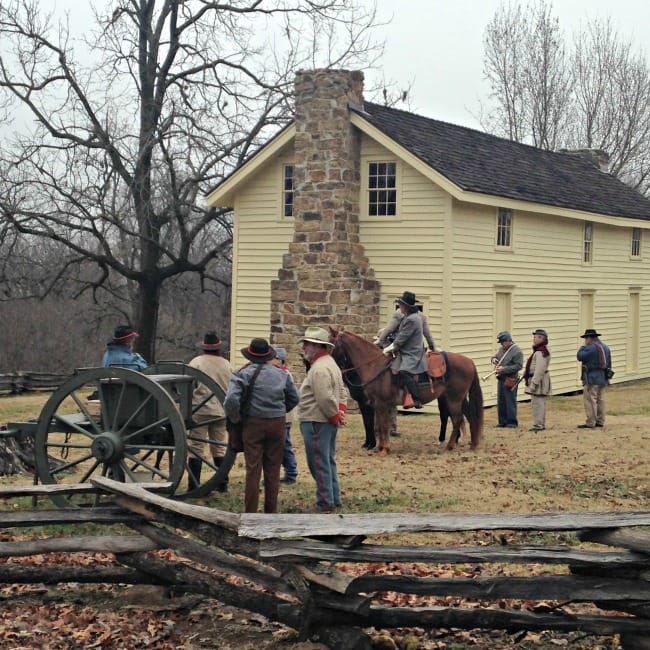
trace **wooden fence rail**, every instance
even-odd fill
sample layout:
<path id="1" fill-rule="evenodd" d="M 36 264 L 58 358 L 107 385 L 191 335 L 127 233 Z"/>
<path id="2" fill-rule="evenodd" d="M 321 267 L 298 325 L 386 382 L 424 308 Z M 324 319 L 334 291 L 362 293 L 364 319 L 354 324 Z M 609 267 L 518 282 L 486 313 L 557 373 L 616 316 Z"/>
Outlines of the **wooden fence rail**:
<path id="1" fill-rule="evenodd" d="M 68 379 L 69 375 L 57 373 L 51 373 L 32 371 L 18 371 L 11 373 L 0 374 L 0 394 L 17 394 L 25 392 L 40 390 L 51 391 L 56 390 L 60 386 Z"/>
<path id="2" fill-rule="evenodd" d="M 172 585 L 178 590 L 200 593 L 249 610 L 298 629 L 303 639 L 317 632 L 321 640 L 333 648 L 360 649 L 371 648 L 364 628 L 429 627 L 436 628 L 580 631 L 594 635 L 619 636 L 625 650 L 650 649 L 650 534 L 638 528 L 650 525 L 649 511 L 612 513 L 477 514 L 270 515 L 236 514 L 170 500 L 135 484 L 123 484 L 102 477 L 93 481 L 96 489 L 115 496 L 112 506 L 82 511 L 88 520 L 124 523 L 138 534 L 126 536 L 106 536 L 34 541 L 19 548 L 12 542 L 0 543 L 0 557 L 51 552 L 76 546 L 78 550 L 102 550 L 115 552 L 116 564 L 80 573 L 79 567 L 20 567 L 10 564 L 0 565 L 0 582 L 141 582 Z M 545 544 L 531 545 L 446 546 L 426 544 L 410 546 L 370 543 L 368 536 L 379 535 L 389 543 L 391 534 L 483 531 L 575 531 L 590 547 Z M 452 606 L 445 600 L 431 607 L 393 607 L 379 597 L 387 592 L 472 599 L 471 606 Z M 44 522 L 85 520 L 71 510 L 58 510 L 48 516 L 45 511 L 12 512 L 0 523 L 2 527 L 40 525 Z M 436 577 L 409 574 L 414 562 L 431 565 L 471 563 L 481 568 L 476 577 Z M 529 564 L 553 566 L 553 571 L 522 577 L 489 570 L 502 564 L 515 565 Z M 168 561 L 150 552 L 155 548 L 171 548 L 186 562 Z M 525 609 L 508 601 L 543 602 L 543 607 Z M 391 563 L 391 575 L 375 568 Z M 233 584 L 231 576 L 243 578 L 248 582 Z M 567 567 L 566 573 L 557 573 L 558 564 Z M 39 494 L 46 494 L 49 486 L 39 486 Z M 588 610 L 573 604 L 590 603 Z M 404 573 L 396 572 L 403 563 Z"/>

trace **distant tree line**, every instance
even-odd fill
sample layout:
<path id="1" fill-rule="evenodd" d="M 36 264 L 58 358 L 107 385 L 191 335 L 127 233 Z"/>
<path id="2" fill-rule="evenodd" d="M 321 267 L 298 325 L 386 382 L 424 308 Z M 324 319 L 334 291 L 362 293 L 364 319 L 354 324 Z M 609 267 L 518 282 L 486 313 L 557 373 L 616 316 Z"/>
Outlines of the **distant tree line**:
<path id="1" fill-rule="evenodd" d="M 645 53 L 635 48 L 617 33 L 610 19 L 595 19 L 586 23 L 569 39 L 548 2 L 540 0 L 529 4 L 513 3 L 501 5 L 486 28 L 484 36 L 484 73 L 491 87 L 490 101 L 483 104 L 480 119 L 485 130 L 512 140 L 551 150 L 588 148 L 605 151 L 610 157 L 609 171 L 646 195 L 650 190 L 650 68 Z"/>

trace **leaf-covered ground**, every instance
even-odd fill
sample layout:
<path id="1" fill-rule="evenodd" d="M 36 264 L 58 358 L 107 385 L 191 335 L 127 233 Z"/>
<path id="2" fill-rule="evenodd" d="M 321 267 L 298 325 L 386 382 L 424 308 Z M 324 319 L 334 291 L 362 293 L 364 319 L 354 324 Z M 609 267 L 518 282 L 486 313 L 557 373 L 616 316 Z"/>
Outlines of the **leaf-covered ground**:
<path id="1" fill-rule="evenodd" d="M 360 416 L 351 414 L 349 424 L 339 435 L 337 454 L 346 512 L 452 511 L 467 512 L 511 512 L 627 510 L 647 510 L 650 494 L 647 461 L 650 450 L 650 413 L 647 406 L 648 381 L 613 387 L 608 394 L 608 422 L 604 430 L 576 430 L 583 417 L 581 395 L 551 399 L 546 432 L 529 432 L 530 405 L 520 404 L 520 429 L 495 429 L 495 409 L 487 409 L 484 441 L 477 453 L 470 452 L 465 440 L 451 453 L 441 452 L 436 442 L 438 422 L 437 416 L 418 415 L 400 416 L 398 426 L 402 437 L 392 439 L 391 454 L 385 458 L 363 452 Z M 324 648 L 315 641 L 298 643 L 294 632 L 251 613 L 195 596 L 172 594 L 161 588 L 72 585 L 54 588 L 37 585 L 0 585 L 0 648 L 155 648 L 265 650 L 277 649 L 312 650 Z M 598 638 L 582 634 L 485 632 L 479 631 L 402 629 L 386 631 L 369 630 L 378 648 L 431 649 L 549 650 L 557 648 L 619 650 L 618 638 Z M 540 566 L 401 565 L 345 566 L 346 571 L 408 571 L 420 575 L 448 577 L 515 573 L 527 575 L 545 570 Z M 539 601 L 468 603 L 454 597 L 443 600 L 390 593 L 377 596 L 383 604 L 490 606 L 510 609 L 588 611 L 587 606 Z M 296 486 L 281 488 L 280 510 L 291 513 L 312 505 L 314 485 L 307 472 L 301 440 L 296 429 L 294 437 L 301 472 Z M 518 540 L 504 532 L 390 538 L 390 544 L 513 543 Z M 244 467 L 240 458 L 232 472 L 229 493 L 208 499 L 206 505 L 242 512 Z M 112 559 L 106 555 L 82 554 L 13 558 L 11 562 L 105 564 Z M 526 543 L 578 543 L 574 536 L 527 535 Z M 2 412 L 9 400 L 3 397 L 0 401 L 0 423 L 10 420 Z M 24 530 L 5 531 L 4 539 L 19 538 Z"/>

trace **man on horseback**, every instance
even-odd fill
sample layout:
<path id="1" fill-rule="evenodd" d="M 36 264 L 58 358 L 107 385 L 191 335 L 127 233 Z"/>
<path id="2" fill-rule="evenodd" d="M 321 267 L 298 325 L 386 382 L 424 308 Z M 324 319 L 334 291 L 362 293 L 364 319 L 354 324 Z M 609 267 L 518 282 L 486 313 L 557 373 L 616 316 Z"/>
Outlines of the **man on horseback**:
<path id="1" fill-rule="evenodd" d="M 412 395 L 415 408 L 421 409 L 422 407 L 416 376 L 428 370 L 423 342 L 423 332 L 422 319 L 419 315 L 415 294 L 406 290 L 397 302 L 404 316 L 399 326 L 396 337 L 392 344 L 382 350 L 386 356 L 396 355 L 391 367 L 392 372 L 401 376 L 407 389 Z"/>

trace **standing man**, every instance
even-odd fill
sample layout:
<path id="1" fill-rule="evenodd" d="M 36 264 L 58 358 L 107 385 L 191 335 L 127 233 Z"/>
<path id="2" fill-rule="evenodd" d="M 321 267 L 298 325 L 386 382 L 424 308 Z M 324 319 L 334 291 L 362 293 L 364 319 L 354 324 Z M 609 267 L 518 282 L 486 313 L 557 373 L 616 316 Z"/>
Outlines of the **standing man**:
<path id="1" fill-rule="evenodd" d="M 415 294 L 406 290 L 397 301 L 399 308 L 403 315 L 397 334 L 392 344 L 383 349 L 383 353 L 387 356 L 396 355 L 390 367 L 394 374 L 400 374 L 406 387 L 412 396 L 414 405 L 418 409 L 422 408 L 417 379 L 418 375 L 428 370 L 423 339 L 423 320 L 417 307 Z"/>
<path id="2" fill-rule="evenodd" d="M 302 339 L 303 357 L 310 367 L 300 389 L 300 401 L 298 407 L 298 417 L 303 438 L 309 470 L 316 483 L 316 504 L 313 512 L 332 513 L 342 506 L 336 459 L 336 438 L 339 427 L 344 425 L 348 394 L 345 388 L 341 371 L 329 352 L 333 346 L 329 341 L 329 334 L 324 328 L 308 326 Z"/>
<path id="3" fill-rule="evenodd" d="M 107 344 L 106 349 L 101 362 L 102 367 L 108 367 L 115 366 L 140 371 L 147 367 L 148 364 L 142 356 L 134 351 L 135 340 L 139 337 L 138 333 L 133 327 L 125 325 L 119 325 L 115 328 L 113 337 Z"/>
<path id="4" fill-rule="evenodd" d="M 582 337 L 585 341 L 577 353 L 577 358 L 582 364 L 583 401 L 586 418 L 586 422 L 577 428 L 591 428 L 603 427 L 605 423 L 605 392 L 610 379 L 613 374 L 611 370 L 611 353 L 609 347 L 599 339 L 601 335 L 594 329 L 586 329 Z"/>
<path id="5" fill-rule="evenodd" d="M 216 468 L 220 467 L 226 452 L 227 436 L 224 420 L 220 422 L 210 422 L 206 425 L 195 428 L 193 438 L 188 440 L 188 446 L 191 453 L 188 457 L 188 489 L 193 490 L 199 486 L 203 457 L 208 446 L 207 458 L 211 458 Z M 188 365 L 205 373 L 226 393 L 232 373 L 231 365 L 221 354 L 222 342 L 215 331 L 207 331 L 200 345 L 203 352 L 191 360 Z M 197 381 L 192 398 L 193 409 L 197 408 L 192 417 L 198 423 L 225 417 L 224 410 L 220 402 L 203 383 Z M 220 492 L 227 492 L 227 479 L 215 488 Z"/>
<path id="6" fill-rule="evenodd" d="M 527 361 L 524 373 L 524 379 L 526 387 L 525 392 L 531 396 L 531 402 L 533 422 L 530 431 L 545 431 L 546 405 L 546 399 L 551 393 L 551 379 L 548 371 L 551 355 L 548 345 L 548 338 L 547 333 L 544 329 L 538 328 L 533 333 L 533 352 Z"/>
<path id="7" fill-rule="evenodd" d="M 266 339 L 254 338 L 247 347 L 241 349 L 241 353 L 250 363 L 244 366 L 231 376 L 224 403 L 225 414 L 233 422 L 240 422 L 242 417 L 241 408 L 245 393 L 249 392 L 247 415 L 243 422 L 242 438 L 246 472 L 245 481 L 245 513 L 256 513 L 259 505 L 260 477 L 264 474 L 264 513 L 276 513 L 280 483 L 280 472 L 284 449 L 286 414 L 298 404 L 299 394 L 290 375 L 269 362 L 275 357 L 275 352 Z"/>
<path id="8" fill-rule="evenodd" d="M 518 428 L 517 411 L 517 376 L 523 365 L 523 353 L 513 341 L 511 335 L 508 331 L 502 331 L 497 336 L 497 341 L 501 344 L 501 348 L 497 351 L 491 362 L 495 365 L 497 383 L 498 427 L 503 428 Z"/>

